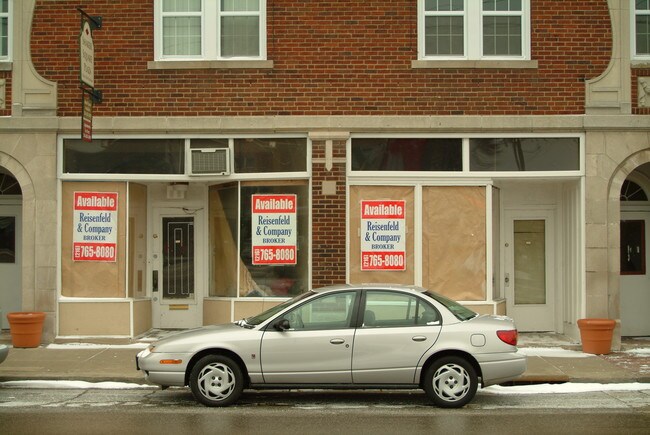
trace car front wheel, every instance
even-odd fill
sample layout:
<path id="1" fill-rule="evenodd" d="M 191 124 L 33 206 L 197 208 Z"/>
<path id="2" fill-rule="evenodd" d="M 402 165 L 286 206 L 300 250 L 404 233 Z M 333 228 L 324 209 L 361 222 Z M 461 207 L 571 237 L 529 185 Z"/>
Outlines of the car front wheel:
<path id="1" fill-rule="evenodd" d="M 446 408 L 456 408 L 464 406 L 472 400 L 477 390 L 478 384 L 478 378 L 474 367 L 464 358 L 453 356 L 449 356 L 440 359 L 432 364 L 425 373 L 424 384 L 424 390 L 436 406 Z"/>
<path id="2" fill-rule="evenodd" d="M 225 356 L 217 355 L 209 355 L 199 360 L 190 373 L 190 377 L 189 381 L 191 390 L 197 401 L 207 406 L 228 406 L 235 402 L 240 396 L 243 390 L 243 376 L 240 367 L 231 359 Z"/>

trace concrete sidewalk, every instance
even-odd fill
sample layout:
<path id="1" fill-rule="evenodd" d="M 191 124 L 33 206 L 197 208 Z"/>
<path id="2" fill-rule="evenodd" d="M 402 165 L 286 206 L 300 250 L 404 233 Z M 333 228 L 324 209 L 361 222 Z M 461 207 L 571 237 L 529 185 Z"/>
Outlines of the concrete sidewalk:
<path id="1" fill-rule="evenodd" d="M 521 334 L 519 347 L 528 357 L 528 367 L 524 375 L 514 383 L 519 384 L 574 382 L 586 383 L 622 383 L 637 382 L 650 383 L 650 339 L 624 341 L 622 351 L 606 355 L 593 355 L 581 353 L 579 345 L 571 342 L 564 337 L 552 334 Z M 11 348 L 8 357 L 0 366 L 0 382 L 22 380 L 72 380 L 92 382 L 112 381 L 145 384 L 142 373 L 136 370 L 135 361 L 136 354 L 147 346 L 147 340 L 126 345 L 92 344 L 57 344 L 28 349 Z"/>

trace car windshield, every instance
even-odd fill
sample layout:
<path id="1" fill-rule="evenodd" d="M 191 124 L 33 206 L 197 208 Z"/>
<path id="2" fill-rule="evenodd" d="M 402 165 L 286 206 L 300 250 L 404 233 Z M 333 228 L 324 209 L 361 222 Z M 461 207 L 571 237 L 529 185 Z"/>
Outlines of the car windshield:
<path id="1" fill-rule="evenodd" d="M 436 293 L 430 292 L 425 292 L 425 294 L 443 305 L 457 318 L 462 321 L 469 320 L 479 315 L 477 313 L 463 306 L 457 302 Z"/>
<path id="2" fill-rule="evenodd" d="M 269 309 L 255 316 L 250 317 L 245 319 L 246 324 L 252 326 L 256 326 L 267 320 L 271 317 L 280 312 L 289 306 L 301 300 L 316 293 L 312 292 L 312 291 L 308 291 Z"/>

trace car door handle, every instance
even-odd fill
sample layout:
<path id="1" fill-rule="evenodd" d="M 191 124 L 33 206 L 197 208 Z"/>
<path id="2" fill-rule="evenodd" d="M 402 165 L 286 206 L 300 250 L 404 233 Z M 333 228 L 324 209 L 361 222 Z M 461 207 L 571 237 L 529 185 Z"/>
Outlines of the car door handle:
<path id="1" fill-rule="evenodd" d="M 345 343 L 345 340 L 340 338 L 330 339 L 330 343 L 333 344 L 337 345 Z"/>
<path id="2" fill-rule="evenodd" d="M 412 337 L 412 340 L 418 342 L 422 342 L 427 340 L 427 337 L 423 336 L 416 336 Z"/>

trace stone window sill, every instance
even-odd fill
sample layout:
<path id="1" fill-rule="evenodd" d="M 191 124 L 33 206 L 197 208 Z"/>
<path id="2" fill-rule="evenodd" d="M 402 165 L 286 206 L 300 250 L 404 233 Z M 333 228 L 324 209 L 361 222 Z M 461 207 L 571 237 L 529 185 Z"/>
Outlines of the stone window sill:
<path id="1" fill-rule="evenodd" d="M 12 62 L 10 61 L 0 61 L 0 71 L 12 71 Z"/>
<path id="2" fill-rule="evenodd" d="M 273 68 L 273 60 L 175 60 L 173 61 L 148 61 L 147 66 L 148 70 L 199 69 L 269 69 Z"/>
<path id="3" fill-rule="evenodd" d="M 466 68 L 473 69 L 538 69 L 538 60 L 413 60 L 410 66 L 414 69 L 462 69 Z"/>

